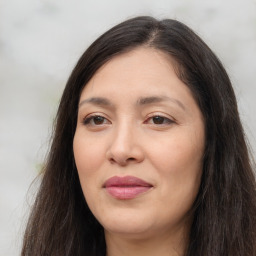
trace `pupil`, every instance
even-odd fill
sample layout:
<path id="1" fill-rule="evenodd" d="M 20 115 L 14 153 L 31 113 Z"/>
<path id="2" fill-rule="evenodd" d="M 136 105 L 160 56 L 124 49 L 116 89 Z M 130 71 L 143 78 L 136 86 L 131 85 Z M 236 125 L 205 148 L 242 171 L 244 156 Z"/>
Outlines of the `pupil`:
<path id="1" fill-rule="evenodd" d="M 94 117 L 94 123 L 97 125 L 102 124 L 104 122 L 104 118 L 99 116 L 95 116 L 97 117 Z"/>
<path id="2" fill-rule="evenodd" d="M 156 124 L 163 124 L 164 120 L 164 118 L 160 116 L 157 116 L 153 117 L 153 122 Z"/>

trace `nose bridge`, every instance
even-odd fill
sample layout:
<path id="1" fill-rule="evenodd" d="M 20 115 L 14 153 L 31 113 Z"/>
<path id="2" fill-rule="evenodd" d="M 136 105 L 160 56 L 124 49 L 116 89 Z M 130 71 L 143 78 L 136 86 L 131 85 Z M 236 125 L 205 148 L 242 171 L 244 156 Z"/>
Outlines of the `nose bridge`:
<path id="1" fill-rule="evenodd" d="M 116 125 L 116 127 L 114 128 L 112 144 L 113 149 L 120 153 L 122 152 L 125 154 L 129 154 L 133 146 L 134 142 L 134 136 L 136 132 L 135 129 L 134 125 L 132 125 L 132 122 L 127 120 L 123 120 L 123 121 Z"/>
<path id="2" fill-rule="evenodd" d="M 118 164 L 125 165 L 131 161 L 135 161 L 139 162 L 143 159 L 143 155 L 142 150 L 139 144 L 138 131 L 138 127 L 128 118 L 123 118 L 120 122 L 113 127 L 113 132 L 108 153 L 108 158 L 113 162 L 120 163 Z"/>

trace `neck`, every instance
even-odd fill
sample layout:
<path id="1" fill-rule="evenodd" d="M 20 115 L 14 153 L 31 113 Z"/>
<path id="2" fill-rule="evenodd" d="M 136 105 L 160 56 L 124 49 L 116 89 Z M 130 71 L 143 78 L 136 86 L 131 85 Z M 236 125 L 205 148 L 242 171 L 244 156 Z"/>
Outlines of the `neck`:
<path id="1" fill-rule="evenodd" d="M 157 255 L 166 256 L 185 256 L 185 251 L 187 247 L 188 241 L 184 234 L 184 230 L 180 230 L 177 234 L 162 234 L 158 233 L 153 236 L 148 236 L 144 239 L 125 235 L 121 234 L 114 234 L 105 230 L 105 235 L 107 250 L 107 256 L 135 256 L 133 255 L 140 256 L 153 256 Z"/>

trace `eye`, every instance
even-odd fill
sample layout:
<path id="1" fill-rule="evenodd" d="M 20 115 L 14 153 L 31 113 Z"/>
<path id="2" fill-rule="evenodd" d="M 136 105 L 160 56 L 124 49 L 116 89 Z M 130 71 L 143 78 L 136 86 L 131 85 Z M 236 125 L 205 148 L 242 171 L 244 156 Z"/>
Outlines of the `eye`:
<path id="1" fill-rule="evenodd" d="M 96 126 L 100 126 L 105 124 L 109 124 L 110 123 L 105 117 L 98 115 L 91 115 L 93 116 L 89 116 L 84 119 L 83 122 L 84 125 Z"/>
<path id="2" fill-rule="evenodd" d="M 174 121 L 166 117 L 160 115 L 157 115 L 149 117 L 146 121 L 146 123 L 157 125 L 166 125 L 174 123 Z"/>

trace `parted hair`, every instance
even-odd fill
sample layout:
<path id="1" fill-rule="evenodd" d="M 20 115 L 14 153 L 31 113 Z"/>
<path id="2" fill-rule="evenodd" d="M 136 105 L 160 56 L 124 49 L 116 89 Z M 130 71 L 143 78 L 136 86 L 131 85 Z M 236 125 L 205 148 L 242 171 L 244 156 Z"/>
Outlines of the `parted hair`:
<path id="1" fill-rule="evenodd" d="M 103 228 L 95 218 L 88 207 L 82 192 L 74 159 L 73 150 L 73 139 L 76 127 L 79 98 L 84 87 L 100 67 L 115 56 L 129 51 L 137 47 L 149 47 L 162 51 L 175 60 L 177 75 L 190 89 L 204 117 L 206 138 L 203 162 L 203 171 L 200 188 L 192 209 L 193 219 L 189 237 L 189 242 L 184 256 L 256 256 L 256 187 L 253 160 L 250 156 L 244 133 L 239 116 L 236 99 L 230 80 L 223 66 L 217 57 L 202 40 L 189 28 L 181 22 L 169 19 L 159 20 L 146 16 L 142 16 L 127 20 L 110 29 L 91 44 L 81 57 L 69 77 L 60 102 L 55 121 L 51 144 L 47 159 L 41 174 L 41 183 L 25 231 L 21 256 L 103 256 L 106 252 L 106 247 Z"/>

